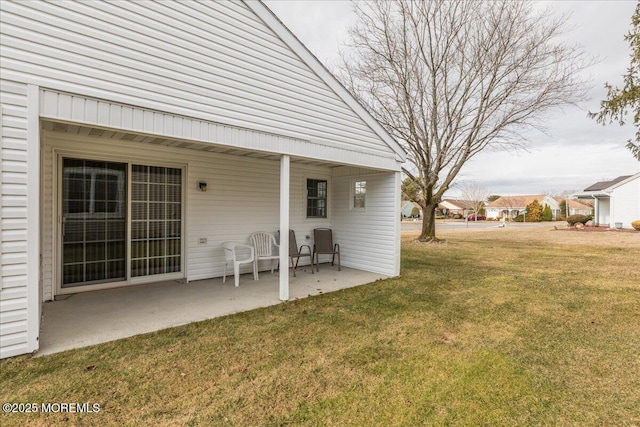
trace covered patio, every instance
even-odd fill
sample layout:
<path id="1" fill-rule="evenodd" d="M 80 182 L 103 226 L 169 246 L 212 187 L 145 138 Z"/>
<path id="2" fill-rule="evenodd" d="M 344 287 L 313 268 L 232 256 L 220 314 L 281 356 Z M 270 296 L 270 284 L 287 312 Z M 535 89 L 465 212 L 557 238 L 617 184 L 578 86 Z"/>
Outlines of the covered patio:
<path id="1" fill-rule="evenodd" d="M 279 297 L 279 273 L 270 274 L 264 271 L 258 281 L 253 281 L 251 274 L 241 275 L 239 287 L 233 287 L 233 275 L 223 284 L 221 278 L 199 280 L 187 283 L 180 281 L 171 281 L 58 296 L 58 300 L 43 303 L 42 310 L 43 319 L 38 356 L 51 354 L 71 349 L 83 347 L 190 323 L 283 303 Z M 327 264 L 320 266 L 320 271 L 312 274 L 309 266 L 298 268 L 296 277 L 290 277 L 290 299 L 294 300 L 366 284 L 388 276 L 344 267 L 341 272 Z"/>

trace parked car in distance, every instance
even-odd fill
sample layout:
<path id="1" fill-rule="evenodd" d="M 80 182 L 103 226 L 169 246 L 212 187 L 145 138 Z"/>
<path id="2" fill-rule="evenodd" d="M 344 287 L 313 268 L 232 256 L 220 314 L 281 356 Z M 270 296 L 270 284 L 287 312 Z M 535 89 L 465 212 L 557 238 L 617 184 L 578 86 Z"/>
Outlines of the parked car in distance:
<path id="1" fill-rule="evenodd" d="M 471 214 L 472 215 L 468 215 L 467 218 L 468 221 L 475 221 L 477 216 L 477 220 L 486 220 L 486 216 L 485 215 L 481 215 Z"/>

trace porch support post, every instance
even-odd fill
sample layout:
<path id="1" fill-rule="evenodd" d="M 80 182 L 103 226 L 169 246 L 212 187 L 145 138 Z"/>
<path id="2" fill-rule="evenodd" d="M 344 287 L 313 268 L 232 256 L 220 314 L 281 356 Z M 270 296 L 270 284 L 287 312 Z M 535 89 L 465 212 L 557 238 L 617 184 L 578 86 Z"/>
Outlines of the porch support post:
<path id="1" fill-rule="evenodd" d="M 285 301 L 289 299 L 289 227 L 290 187 L 290 157 L 287 155 L 282 155 L 280 163 L 280 254 L 279 289 L 279 296 L 280 300 Z"/>

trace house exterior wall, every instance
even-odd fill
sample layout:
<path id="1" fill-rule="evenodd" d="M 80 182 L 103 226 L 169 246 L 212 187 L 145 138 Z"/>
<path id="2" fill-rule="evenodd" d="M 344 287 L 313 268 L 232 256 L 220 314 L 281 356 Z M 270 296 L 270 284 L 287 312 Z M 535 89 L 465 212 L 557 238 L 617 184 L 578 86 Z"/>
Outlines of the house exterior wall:
<path id="1" fill-rule="evenodd" d="M 0 80 L 0 242 L 0 358 L 30 352 L 37 348 L 37 322 L 39 318 L 38 287 L 39 258 L 37 245 L 39 229 L 38 218 L 38 189 L 33 180 L 38 178 L 38 173 L 28 174 L 30 163 L 38 163 L 38 150 L 33 148 L 33 141 L 38 139 L 38 130 L 29 128 L 34 119 L 28 106 L 37 101 L 37 93 L 27 85 L 4 80 Z"/>
<path id="2" fill-rule="evenodd" d="M 552 212 L 553 217 L 555 220 L 556 215 L 561 212 L 560 211 L 560 206 L 558 201 L 554 198 L 550 196 L 545 196 L 540 202 L 541 206 L 544 208 L 545 204 L 549 206 Z"/>
<path id="3" fill-rule="evenodd" d="M 187 209 L 194 213 L 185 219 L 186 237 L 187 280 L 216 276 L 221 270 L 218 234 L 212 229 L 208 242 L 200 247 L 195 237 L 207 237 L 209 213 L 247 216 L 251 214 L 224 211 L 226 204 L 219 205 L 207 198 L 210 193 L 194 193 L 194 183 L 202 179 L 221 183 L 238 181 L 237 193 L 223 189 L 216 194 L 228 202 L 243 192 L 253 193 L 261 218 L 251 225 L 267 227 L 277 215 L 278 162 L 243 158 L 153 146 L 152 150 L 113 141 L 80 147 L 72 141 L 45 142 L 40 159 L 40 119 L 135 133 L 322 160 L 389 171 L 387 176 L 397 176 L 403 156 L 376 127 L 345 99 L 293 50 L 291 34 L 287 43 L 254 10 L 265 10 L 261 3 L 193 1 L 48 2 L 0 1 L 0 47 L 2 54 L 2 83 L 0 113 L 2 120 L 0 218 L 2 222 L 0 274 L 0 358 L 37 350 L 40 301 L 53 298 L 55 251 L 54 181 L 55 149 L 99 157 L 138 159 L 184 165 L 187 181 Z M 317 225 L 332 225 L 333 218 L 320 221 L 296 220 L 294 192 L 303 192 L 302 178 L 306 173 L 333 178 L 330 168 L 298 168 L 292 164 L 292 227 L 302 236 Z M 246 238 L 251 230 L 230 229 L 225 238 Z M 397 219 L 398 200 L 392 218 Z"/>
<path id="4" fill-rule="evenodd" d="M 505 217 L 512 218 L 518 215 L 524 207 L 520 208 L 516 207 L 504 207 L 500 208 L 494 207 L 492 208 L 485 208 L 486 215 L 487 219 L 492 219 L 494 220 L 501 217 Z"/>
<path id="5" fill-rule="evenodd" d="M 500 214 L 500 208 L 485 208 L 486 216 L 489 219 L 497 219 Z"/>
<path id="6" fill-rule="evenodd" d="M 400 200 L 400 172 L 372 173 L 361 169 L 344 167 L 335 169 L 332 178 L 333 195 L 332 202 L 332 225 L 334 232 L 334 243 L 340 243 L 342 265 L 355 268 L 393 276 L 398 275 L 400 270 L 400 221 L 397 210 Z M 366 181 L 367 194 L 366 208 L 362 209 L 351 208 L 352 189 L 355 181 Z"/>
<path id="7" fill-rule="evenodd" d="M 408 202 L 402 207 L 401 211 L 401 215 L 408 218 L 412 216 L 412 213 L 414 208 L 418 208 L 419 213 L 418 214 L 419 217 L 423 216 L 422 215 L 422 211 L 417 204 L 411 203 L 413 202 Z"/>
<path id="8" fill-rule="evenodd" d="M 596 202 L 597 206 L 596 213 L 597 211 L 597 225 L 610 225 L 611 213 L 610 207 L 611 203 L 609 198 L 598 198 Z"/>
<path id="9" fill-rule="evenodd" d="M 615 227 L 615 223 L 622 223 L 622 228 L 632 228 L 631 223 L 636 220 L 640 220 L 640 177 L 639 177 L 628 182 L 613 189 L 610 199 L 610 227 Z"/>
<path id="10" fill-rule="evenodd" d="M 539 201 L 542 206 L 549 205 L 551 210 L 559 210 L 559 202 L 554 198 L 550 196 L 546 196 L 541 200 Z"/>

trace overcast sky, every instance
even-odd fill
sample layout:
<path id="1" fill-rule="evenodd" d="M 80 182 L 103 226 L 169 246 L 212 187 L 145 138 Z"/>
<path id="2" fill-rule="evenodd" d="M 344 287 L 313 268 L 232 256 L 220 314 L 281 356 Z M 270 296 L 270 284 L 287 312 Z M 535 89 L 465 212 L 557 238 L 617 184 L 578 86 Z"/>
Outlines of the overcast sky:
<path id="1" fill-rule="evenodd" d="M 480 182 L 490 194 L 508 195 L 554 193 L 571 190 L 582 190 L 595 182 L 640 172 L 640 164 L 624 146 L 627 140 L 634 137 L 635 129 L 631 126 L 620 127 L 616 124 L 602 126 L 586 116 L 588 111 L 597 111 L 601 100 L 606 96 L 605 81 L 621 87 L 623 74 L 629 66 L 630 48 L 623 36 L 630 30 L 630 19 L 636 5 L 635 0 L 621 1 L 570 1 L 540 2 L 541 7 L 548 5 L 558 14 L 570 13 L 569 24 L 573 29 L 566 35 L 570 40 L 580 44 L 588 54 L 598 58 L 599 62 L 585 72 L 592 82 L 591 100 L 576 108 L 569 108 L 555 112 L 548 124 L 547 134 L 537 134 L 532 137 L 529 152 L 486 151 L 467 163 L 457 181 Z M 339 48 L 348 38 L 347 28 L 356 21 L 349 1 L 264 0 L 266 4 L 307 47 L 311 52 L 331 69 L 337 65 Z M 446 195 L 453 198 L 459 194 L 455 187 Z"/>

